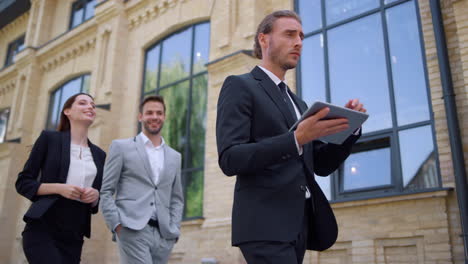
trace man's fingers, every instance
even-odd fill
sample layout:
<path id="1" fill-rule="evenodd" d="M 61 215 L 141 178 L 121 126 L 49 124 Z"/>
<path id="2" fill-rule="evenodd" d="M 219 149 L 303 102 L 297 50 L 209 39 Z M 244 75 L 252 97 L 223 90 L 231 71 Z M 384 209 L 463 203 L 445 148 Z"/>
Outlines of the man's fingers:
<path id="1" fill-rule="evenodd" d="M 318 121 L 319 120 L 325 118 L 328 113 L 329 113 L 330 109 L 327 107 L 326 107 L 322 109 L 312 116 L 313 117 Z"/>

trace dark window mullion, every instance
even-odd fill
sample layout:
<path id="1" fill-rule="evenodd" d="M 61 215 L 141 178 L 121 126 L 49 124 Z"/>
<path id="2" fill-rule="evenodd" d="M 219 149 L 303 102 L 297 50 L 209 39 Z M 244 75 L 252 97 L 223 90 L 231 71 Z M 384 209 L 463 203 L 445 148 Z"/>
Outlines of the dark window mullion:
<path id="1" fill-rule="evenodd" d="M 191 118 L 192 104 L 193 80 L 192 76 L 193 72 L 193 59 L 194 55 L 195 37 L 195 26 L 192 26 L 192 39 L 190 57 L 191 55 L 190 61 L 189 86 L 188 107 L 186 121 L 186 130 L 187 142 L 185 150 L 185 155 L 186 159 L 183 161 L 185 161 L 184 168 L 188 169 L 192 157 L 191 156 L 190 150 L 191 146 Z"/>
<path id="2" fill-rule="evenodd" d="M 400 151 L 398 133 L 397 115 L 396 110 L 395 93 L 393 79 L 393 75 L 391 61 L 390 46 L 389 42 L 388 29 L 386 17 L 386 10 L 382 4 L 380 8 L 382 24 L 382 29 L 384 41 L 384 48 L 386 63 L 389 94 L 390 103 L 392 118 L 392 123 L 393 131 L 390 144 L 391 158 L 391 170 L 392 182 L 396 187 L 398 192 L 402 192 L 403 188 L 402 170 L 400 158 Z"/>
<path id="3" fill-rule="evenodd" d="M 82 4 L 83 8 L 83 12 L 81 22 L 80 24 L 84 23 L 84 22 L 86 19 L 87 4 L 87 0 L 80 0 L 80 1 Z"/>

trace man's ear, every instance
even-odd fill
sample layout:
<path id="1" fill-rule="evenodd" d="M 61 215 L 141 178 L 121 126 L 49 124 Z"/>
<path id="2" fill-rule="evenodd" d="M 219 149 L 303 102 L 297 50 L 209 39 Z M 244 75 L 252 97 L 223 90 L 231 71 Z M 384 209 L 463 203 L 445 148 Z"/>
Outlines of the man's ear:
<path id="1" fill-rule="evenodd" d="M 268 43 L 268 35 L 264 34 L 265 33 L 260 33 L 258 36 L 259 43 L 262 48 L 262 49 L 266 47 Z"/>
<path id="2" fill-rule="evenodd" d="M 138 117 L 137 117 L 139 122 L 141 122 L 142 118 L 142 114 L 140 113 L 138 113 Z"/>

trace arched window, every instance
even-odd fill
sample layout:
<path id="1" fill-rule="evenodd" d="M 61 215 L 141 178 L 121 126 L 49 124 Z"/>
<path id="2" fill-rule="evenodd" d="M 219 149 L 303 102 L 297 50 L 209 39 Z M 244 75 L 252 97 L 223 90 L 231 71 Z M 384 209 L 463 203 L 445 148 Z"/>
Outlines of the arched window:
<path id="1" fill-rule="evenodd" d="M 63 106 L 66 100 L 71 96 L 77 93 L 82 92 L 89 92 L 90 75 L 86 74 L 73 79 L 68 81 L 62 85 L 52 93 L 49 105 L 49 109 L 46 128 L 48 130 L 55 130 L 58 125 L 60 113 Z"/>
<path id="2" fill-rule="evenodd" d="M 440 179 L 433 130 L 433 126 L 423 44 L 417 1 L 411 0 L 296 0 L 296 6 L 302 15 L 305 36 L 301 61 L 298 73 L 298 87 L 303 99 L 309 104 L 315 100 L 326 101 L 339 105 L 344 105 L 347 99 L 358 97 L 364 103 L 370 116 L 363 128 L 363 135 L 350 156 L 339 171 L 337 177 L 317 178 L 331 201 L 355 197 L 374 196 L 380 193 L 404 193 L 440 187 Z"/>
<path id="3" fill-rule="evenodd" d="M 162 134 L 167 143 L 182 154 L 182 176 L 185 194 L 185 200 L 184 219 L 201 217 L 203 213 L 203 193 L 204 161 L 206 118 L 207 94 L 207 71 L 205 65 L 208 61 L 210 32 L 210 24 L 206 22 L 188 27 L 171 35 L 147 49 L 146 54 L 142 97 L 153 94 L 159 94 L 164 96 L 167 109 L 166 119 Z"/>

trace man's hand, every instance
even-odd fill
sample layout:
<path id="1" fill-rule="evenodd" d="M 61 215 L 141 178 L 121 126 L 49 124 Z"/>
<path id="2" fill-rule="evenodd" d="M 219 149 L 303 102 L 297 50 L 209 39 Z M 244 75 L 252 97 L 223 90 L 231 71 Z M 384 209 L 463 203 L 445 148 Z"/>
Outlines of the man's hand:
<path id="1" fill-rule="evenodd" d="M 363 104 L 359 102 L 359 99 L 351 99 L 353 100 L 349 100 L 345 107 L 353 110 L 361 112 L 366 113 L 367 110 L 363 107 Z"/>
<path id="2" fill-rule="evenodd" d="M 73 200 L 79 200 L 81 196 L 84 191 L 84 189 L 80 187 L 74 185 L 66 184 L 60 184 L 56 186 L 58 187 L 58 189 L 57 193 L 66 198 Z"/>
<path id="3" fill-rule="evenodd" d="M 85 187 L 87 188 L 83 188 L 83 192 L 80 198 L 81 201 L 85 203 L 93 203 L 97 201 L 99 197 L 99 192 L 95 189 L 91 187 Z"/>
<path id="4" fill-rule="evenodd" d="M 115 232 L 118 236 L 120 233 L 120 229 L 121 231 L 122 225 L 120 224 L 116 226 L 118 227 L 115 228 Z"/>
<path id="5" fill-rule="evenodd" d="M 341 132 L 349 128 L 348 121 L 346 118 L 341 118 L 325 120 L 320 120 L 326 117 L 330 110 L 327 106 L 315 114 L 311 116 L 300 122 L 295 132 L 295 134 L 298 144 L 301 146 L 312 141 L 324 136 L 326 136 L 340 132 Z"/>

